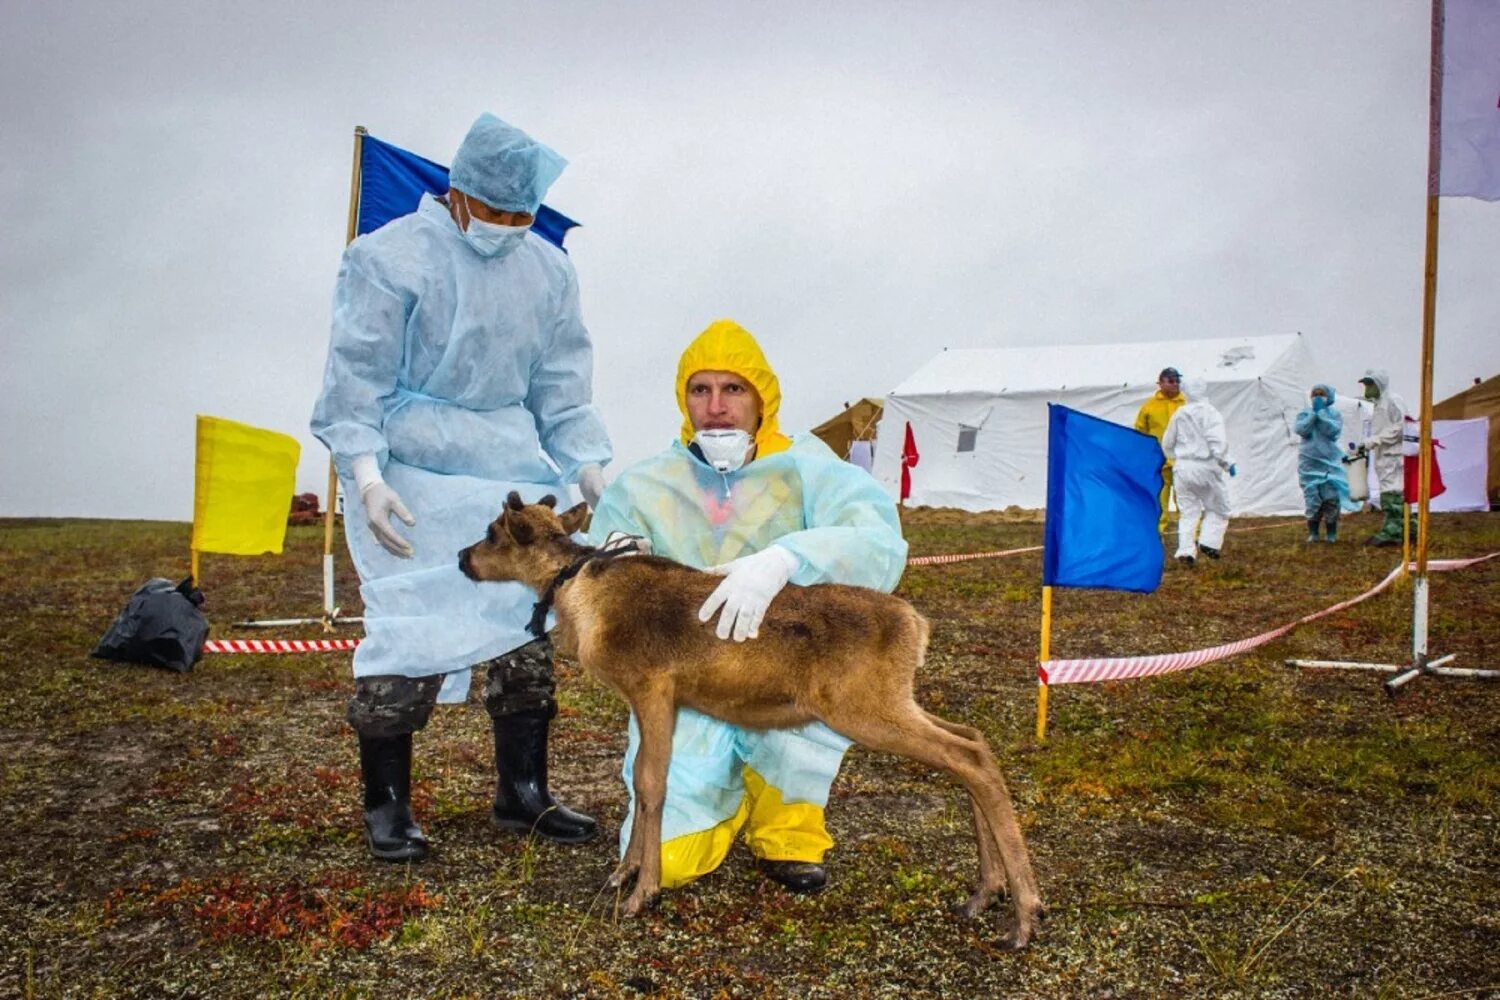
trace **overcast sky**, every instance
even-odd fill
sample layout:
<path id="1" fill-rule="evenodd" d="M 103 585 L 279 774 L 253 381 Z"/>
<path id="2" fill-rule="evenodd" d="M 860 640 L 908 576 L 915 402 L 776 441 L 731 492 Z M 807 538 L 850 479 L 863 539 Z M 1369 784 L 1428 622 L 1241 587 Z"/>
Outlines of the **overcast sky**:
<path id="1" fill-rule="evenodd" d="M 526 129 L 572 161 L 546 200 L 585 225 L 568 237 L 596 350 L 596 396 L 623 462 L 658 451 L 679 427 L 671 382 L 681 348 L 715 317 L 734 317 L 757 335 L 783 380 L 785 429 L 807 429 L 862 395 L 883 395 L 941 348 L 1305 333 L 1323 378 L 1351 391 L 1366 365 L 1389 366 L 1396 391 L 1417 399 L 1425 201 L 1429 5 L 1421 0 L 978 2 L 567 3 L 91 2 L 0 0 L 0 189 L 5 237 L 0 243 L 0 409 L 8 426 L 0 514 L 191 519 L 194 413 L 218 415 L 289 433 L 304 443 L 298 489 L 324 492 L 327 453 L 306 430 L 324 364 L 331 294 L 346 227 L 353 126 L 445 163 L 475 116 L 486 109 Z M 1500 203 L 1443 199 L 1436 380 L 1438 399 L 1500 370 Z"/>

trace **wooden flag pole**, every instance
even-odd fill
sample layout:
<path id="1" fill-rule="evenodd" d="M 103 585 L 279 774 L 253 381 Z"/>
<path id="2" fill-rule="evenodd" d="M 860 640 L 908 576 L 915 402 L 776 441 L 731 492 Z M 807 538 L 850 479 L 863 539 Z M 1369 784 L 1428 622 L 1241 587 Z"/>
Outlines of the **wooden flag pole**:
<path id="1" fill-rule="evenodd" d="M 1413 603 L 1412 665 L 1386 682 L 1384 688 L 1389 695 L 1428 669 L 1428 568 L 1430 496 L 1432 393 L 1438 253 L 1441 158 L 1441 124 L 1444 29 L 1444 0 L 1433 0 L 1429 101 L 1429 144 L 1422 331 L 1420 432 L 1418 455 L 1418 515 Z M 1403 497 L 1403 536 L 1410 536 L 1410 516 Z M 1408 550 L 1403 546 L 1403 564 Z"/>
<path id="2" fill-rule="evenodd" d="M 1410 529 L 1411 513 L 1410 504 L 1406 501 L 1403 481 L 1402 512 L 1403 523 L 1402 530 L 1402 557 L 1399 582 L 1403 584 L 1407 581 L 1410 570 L 1411 554 L 1411 538 Z"/>
<path id="3" fill-rule="evenodd" d="M 1410 665 L 1294 661 L 1303 666 L 1350 667 L 1391 671 L 1395 674 L 1382 685 L 1387 694 L 1394 696 L 1400 687 L 1423 674 L 1493 680 L 1500 680 L 1500 671 L 1444 667 L 1455 654 L 1432 658 L 1428 645 L 1429 617 L 1428 566 L 1432 445 L 1432 394 L 1439 223 L 1442 82 L 1444 30 L 1444 0 L 1433 0 L 1431 54 L 1429 159 L 1422 334 L 1420 435 L 1418 461 L 1418 516 L 1413 594 L 1412 657 Z M 1403 486 L 1402 503 L 1403 533 L 1402 572 L 1407 572 L 1411 538 L 1410 517 Z"/>
<path id="4" fill-rule="evenodd" d="M 1045 741 L 1046 734 L 1049 692 L 1049 686 L 1040 671 L 1040 664 L 1047 662 L 1050 658 L 1050 632 L 1052 613 L 1052 587 L 1044 585 L 1042 589 L 1042 614 L 1039 655 L 1038 689 L 1036 739 L 1040 743 Z"/>
<path id="5" fill-rule="evenodd" d="M 1432 449 L 1432 405 L 1435 334 L 1435 312 L 1439 222 L 1438 179 L 1430 168 L 1427 221 L 1422 344 L 1420 429 L 1418 463 L 1419 481 L 1413 623 L 1413 664 L 1424 665 L 1428 655 L 1428 557 L 1429 553 Z M 1403 510 L 1408 538 L 1410 533 L 1410 516 Z M 1434 28 L 1441 33 L 1441 21 L 1437 20 Z M 1441 0 L 1435 6 L 1440 18 Z"/>
<path id="6" fill-rule="evenodd" d="M 330 453 L 329 464 L 327 505 L 325 512 L 323 565 L 324 615 L 323 621 L 325 629 L 331 631 L 338 611 L 334 603 L 334 572 L 333 543 L 335 510 L 339 483 L 335 464 Z M 354 128 L 353 156 L 350 199 L 346 235 L 346 245 L 352 243 L 358 234 L 361 180 L 362 146 L 367 130 L 361 125 Z"/>

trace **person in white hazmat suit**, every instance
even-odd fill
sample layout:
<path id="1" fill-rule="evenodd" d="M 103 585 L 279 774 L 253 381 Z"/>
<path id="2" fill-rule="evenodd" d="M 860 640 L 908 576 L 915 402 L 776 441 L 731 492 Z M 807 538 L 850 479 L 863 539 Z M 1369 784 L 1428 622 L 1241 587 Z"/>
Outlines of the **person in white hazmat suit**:
<path id="1" fill-rule="evenodd" d="M 1368 432 L 1362 443 L 1371 460 L 1378 483 L 1380 508 L 1385 516 L 1379 532 L 1367 539 L 1365 544 L 1377 546 L 1402 546 L 1402 518 L 1406 513 L 1403 441 L 1405 414 L 1400 402 L 1390 393 L 1388 373 L 1382 369 L 1368 369 L 1360 381 L 1364 390 L 1364 398 L 1372 404 L 1373 409 Z M 1413 516 L 1411 528 L 1412 541 L 1416 541 L 1416 524 Z"/>
<path id="2" fill-rule="evenodd" d="M 486 667 L 485 705 L 491 716 L 498 778 L 492 820 L 495 826 L 569 843 L 586 841 L 597 833 L 593 818 L 557 805 L 546 788 L 547 731 L 554 713 L 551 646 L 525 632 L 535 596 L 520 584 L 473 583 L 458 569 L 457 552 L 483 534 L 512 489 L 533 501 L 577 483 L 585 501 L 597 503 L 611 446 L 591 398 L 592 346 L 580 316 L 576 273 L 564 253 L 528 230 L 546 191 L 567 163 L 559 154 L 491 114 L 476 120 L 454 157 L 446 197 L 424 196 L 416 211 L 354 241 L 344 253 L 336 288 L 325 380 L 311 420 L 312 432 L 330 448 L 345 494 L 348 545 L 362 583 L 366 636 L 354 655 L 355 690 L 346 714 L 359 739 L 367 843 L 374 857 L 392 861 L 421 860 L 430 850 L 410 803 L 412 734 L 425 726 L 436 703 L 466 700 L 472 666 Z"/>
<path id="3" fill-rule="evenodd" d="M 1206 379 L 1190 376 L 1183 387 L 1188 401 L 1172 415 L 1161 440 L 1162 449 L 1175 467 L 1174 485 L 1179 509 L 1179 537 L 1176 559 L 1188 566 L 1195 565 L 1198 552 L 1216 560 L 1220 557 L 1229 518 L 1228 478 L 1236 472 L 1229 458 L 1224 418 L 1208 400 Z"/>
<path id="4" fill-rule="evenodd" d="M 607 489 L 594 514 L 589 537 L 597 545 L 615 531 L 646 537 L 654 553 L 725 576 L 698 614 L 725 641 L 755 641 L 761 619 L 783 586 L 835 582 L 892 591 L 903 573 L 907 549 L 893 501 L 866 472 L 840 459 L 811 433 L 791 441 L 778 430 L 779 382 L 751 334 L 729 319 L 713 323 L 689 345 L 679 362 L 675 392 L 684 418 L 679 439 L 668 449 L 625 470 Z M 673 888 L 716 869 L 742 830 L 762 872 L 793 892 L 814 892 L 825 885 L 824 854 L 834 844 L 824 825 L 824 806 L 849 741 L 819 722 L 784 730 L 745 730 L 683 707 L 677 713 L 662 821 L 662 886 Z M 640 736 L 632 717 L 623 777 L 633 802 L 619 842 L 624 851 L 634 810 L 632 773 Z"/>

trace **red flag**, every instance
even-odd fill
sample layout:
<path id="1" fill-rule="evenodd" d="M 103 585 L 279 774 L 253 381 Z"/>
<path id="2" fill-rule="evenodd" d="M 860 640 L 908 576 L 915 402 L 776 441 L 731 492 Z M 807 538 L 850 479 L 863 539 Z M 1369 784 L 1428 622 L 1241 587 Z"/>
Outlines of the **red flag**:
<path id="1" fill-rule="evenodd" d="M 1408 416 L 1405 420 L 1403 439 L 1404 479 L 1404 500 L 1409 503 L 1418 503 L 1420 487 L 1419 451 L 1420 447 L 1420 433 L 1418 423 Z M 1438 458 L 1438 449 L 1443 447 L 1438 439 L 1432 438 L 1430 498 L 1435 498 L 1445 492 L 1446 487 L 1442 480 Z"/>
<path id="2" fill-rule="evenodd" d="M 905 434 L 901 460 L 901 486 L 900 499 L 903 503 L 911 494 L 911 478 L 910 469 L 918 464 L 920 458 L 915 441 L 911 425 L 908 421 L 905 426 Z"/>

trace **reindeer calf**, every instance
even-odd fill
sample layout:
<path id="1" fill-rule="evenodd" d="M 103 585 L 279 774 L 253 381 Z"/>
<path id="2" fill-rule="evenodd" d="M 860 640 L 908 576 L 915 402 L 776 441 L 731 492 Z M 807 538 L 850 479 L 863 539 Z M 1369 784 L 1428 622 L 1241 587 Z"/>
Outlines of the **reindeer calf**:
<path id="1" fill-rule="evenodd" d="M 951 774 L 964 785 L 971 799 L 980 870 L 976 888 L 961 909 L 972 918 L 986 909 L 1009 884 L 1016 920 L 1007 942 L 1018 949 L 1032 939 L 1044 906 L 1002 774 L 985 739 L 975 729 L 950 723 L 922 710 L 913 699 L 913 678 L 924 657 L 929 631 L 926 620 L 906 602 L 875 590 L 841 585 L 787 586 L 773 601 L 756 639 L 741 643 L 717 639 L 712 623 L 700 623 L 696 613 L 721 578 L 649 554 L 609 560 L 568 538 L 587 524 L 588 510 L 581 504 L 559 515 L 552 496 L 527 506 L 514 491 L 484 539 L 460 552 L 459 566 L 472 580 L 518 581 L 556 603 L 555 647 L 575 657 L 585 671 L 621 694 L 637 718 L 641 739 L 634 769 L 636 813 L 630 841 L 607 886 L 618 889 L 634 875 L 636 884 L 624 907 L 626 915 L 638 914 L 659 893 L 661 822 L 676 710 L 681 705 L 736 725 L 758 729 L 791 727 L 817 720 L 865 747 L 904 756 Z"/>

